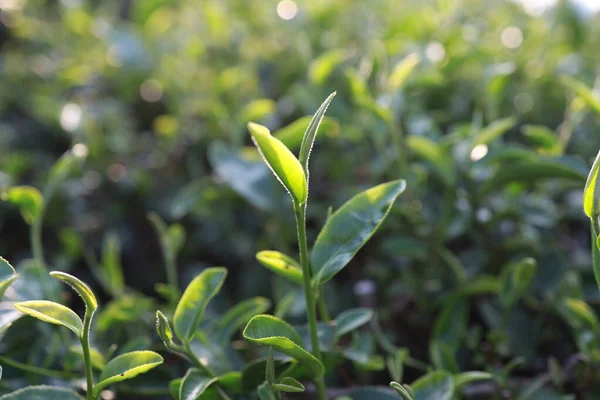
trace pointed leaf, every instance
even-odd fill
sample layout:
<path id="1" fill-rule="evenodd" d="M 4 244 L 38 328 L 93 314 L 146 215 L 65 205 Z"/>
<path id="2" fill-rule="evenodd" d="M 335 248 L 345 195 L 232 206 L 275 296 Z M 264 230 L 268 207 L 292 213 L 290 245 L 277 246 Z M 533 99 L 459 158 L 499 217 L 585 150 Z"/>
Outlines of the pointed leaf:
<path id="1" fill-rule="evenodd" d="M 420 56 L 416 53 L 411 53 L 398 62 L 392 71 L 388 79 L 388 87 L 393 90 L 399 90 L 403 88 L 407 79 L 417 66 L 420 62 Z"/>
<path id="2" fill-rule="evenodd" d="M 327 221 L 318 236 L 312 251 L 312 266 L 315 282 L 321 284 L 325 283 L 335 276 L 340 270 L 344 268 L 353 257 L 375 232 L 388 214 L 396 198 L 405 190 L 406 184 L 405 180 L 396 180 L 369 189 L 357 195 L 348 201 L 333 214 Z"/>
<path id="3" fill-rule="evenodd" d="M 250 122 L 248 128 L 255 144 L 266 163 L 275 175 L 290 194 L 299 204 L 303 204 L 306 200 L 307 196 L 307 184 L 306 177 L 301 164 L 286 146 L 278 139 L 272 136 L 267 127 Z"/>
<path id="4" fill-rule="evenodd" d="M 32 224 L 36 218 L 40 216 L 43 206 L 44 200 L 41 193 L 37 188 L 29 186 L 16 186 L 10 188 L 3 192 L 0 198 L 4 201 L 11 203 L 18 207 L 24 220 L 29 224 Z"/>
<path id="5" fill-rule="evenodd" d="M 1 257 L 0 258 L 0 282 L 3 282 L 8 280 L 12 278 L 16 274 L 15 270 L 12 266 L 8 261 Z"/>
<path id="6" fill-rule="evenodd" d="M 182 380 L 179 391 L 179 400 L 194 400 L 199 399 L 209 386 L 218 381 L 218 378 L 212 377 L 207 377 L 205 373 L 199 369 L 195 368 L 190 368 Z"/>
<path id="7" fill-rule="evenodd" d="M 258 315 L 250 320 L 243 333 L 244 338 L 252 342 L 267 346 L 271 346 L 275 350 L 294 358 L 308 367 L 313 376 L 321 376 L 324 372 L 324 367 L 322 363 L 311 354 L 304 349 L 304 344 L 299 334 L 295 331 L 293 327 L 278 318 L 268 315 Z"/>
<path id="8" fill-rule="evenodd" d="M 30 386 L 2 396 L 0 396 L 0 400 L 83 400 L 83 398 L 73 391 L 68 389 L 57 387 L 41 385 L 42 386 Z"/>
<path id="9" fill-rule="evenodd" d="M 11 286 L 13 282 L 19 278 L 19 274 L 14 274 L 14 275 L 7 279 L 1 282 L 0 283 L 0 297 L 4 296 L 5 293 L 7 289 Z"/>
<path id="10" fill-rule="evenodd" d="M 271 302 L 269 299 L 262 297 L 255 297 L 243 301 L 232 308 L 219 319 L 216 330 L 216 336 L 219 340 L 228 342 L 234 334 L 254 316 L 266 312 L 271 306 Z"/>
<path id="11" fill-rule="evenodd" d="M 256 254 L 256 259 L 265 267 L 275 273 L 293 282 L 303 285 L 302 267 L 296 260 L 278 251 L 261 251 Z"/>
<path id="12" fill-rule="evenodd" d="M 414 382 L 411 386 L 415 400 L 452 400 L 454 397 L 454 384 L 451 375 L 445 372 L 437 371 L 428 374 Z"/>
<path id="13" fill-rule="evenodd" d="M 369 322 L 373 316 L 373 310 L 366 308 L 355 308 L 344 311 L 337 316 L 335 320 L 337 324 L 336 327 L 336 337 L 340 337 L 347 333 L 352 331 L 365 324 Z"/>
<path id="14" fill-rule="evenodd" d="M 299 393 L 305 391 L 305 387 L 299 382 L 295 379 L 291 377 L 285 377 L 278 383 L 272 385 L 273 389 L 279 391 L 291 393 Z"/>
<path id="15" fill-rule="evenodd" d="M 162 312 L 158 311 L 156 313 L 157 322 L 156 323 L 157 332 L 161 340 L 162 340 L 166 347 L 174 346 L 173 337 L 173 333 L 169 322 L 166 316 Z"/>
<path id="16" fill-rule="evenodd" d="M 309 67 L 308 76 L 311 83 L 319 85 L 323 84 L 328 78 L 338 65 L 344 62 L 350 55 L 347 50 L 341 49 L 332 49 L 320 55 L 312 61 Z"/>
<path id="17" fill-rule="evenodd" d="M 472 147 L 482 144 L 488 144 L 497 138 L 501 136 L 509 130 L 515 126 L 517 121 L 514 118 L 510 117 L 508 118 L 500 119 L 493 122 L 480 131 L 473 141 Z"/>
<path id="18" fill-rule="evenodd" d="M 400 396 L 403 400 L 414 400 L 411 389 L 402 385 L 398 382 L 392 381 L 390 385 Z"/>
<path id="19" fill-rule="evenodd" d="M 174 329 L 179 339 L 184 342 L 190 342 L 209 302 L 220 290 L 224 282 L 227 275 L 227 269 L 220 267 L 206 269 L 189 284 L 179 302 L 174 315 Z"/>
<path id="20" fill-rule="evenodd" d="M 309 172 L 309 160 L 311 151 L 318 132 L 319 127 L 329 105 L 335 96 L 337 92 L 332 92 L 316 111 L 304 134 L 301 145 L 298 159 L 303 169 L 306 176 L 307 184 L 308 186 Z"/>
<path id="21" fill-rule="evenodd" d="M 122 294 L 125 288 L 124 275 L 121 260 L 121 242 L 118 235 L 113 232 L 105 234 L 102 249 L 102 268 L 104 277 L 116 296 Z"/>
<path id="22" fill-rule="evenodd" d="M 77 314 L 70 309 L 60 304 L 54 302 L 42 300 L 35 301 L 28 301 L 17 303 L 13 306 L 21 312 L 46 322 L 59 325 L 63 325 L 73 331 L 79 338 L 82 336 L 83 328 L 83 323 Z"/>
<path id="23" fill-rule="evenodd" d="M 600 100 L 587 85 L 580 81 L 576 79 L 569 76 L 563 76 L 560 80 L 561 83 L 575 92 L 575 94 L 581 98 L 594 110 L 600 114 Z"/>
<path id="24" fill-rule="evenodd" d="M 465 386 L 471 383 L 484 380 L 489 380 L 494 379 L 494 375 L 490 373 L 486 372 L 478 371 L 470 371 L 468 372 L 464 372 L 453 376 L 454 384 L 456 390 L 459 391 Z"/>
<path id="25" fill-rule="evenodd" d="M 70 285 L 82 298 L 87 308 L 90 312 L 94 312 L 98 307 L 97 299 L 92 291 L 87 284 L 75 277 L 69 274 L 63 272 L 57 271 L 52 271 L 49 275 L 64 282 Z"/>
<path id="26" fill-rule="evenodd" d="M 439 144 L 428 138 L 420 136 L 409 136 L 406 141 L 407 147 L 420 158 L 430 163 L 434 168 L 436 174 L 442 179 L 445 185 L 452 186 L 456 180 L 456 171 L 453 159 L 449 156 Z"/>
<path id="27" fill-rule="evenodd" d="M 305 133 L 309 125 L 313 121 L 313 116 L 306 116 L 300 118 L 286 126 L 275 131 L 272 135 L 282 141 L 283 144 L 291 150 L 298 149 L 301 145 Z M 340 125 L 335 119 L 328 117 L 324 117 L 321 122 L 321 131 L 329 137 L 335 137 L 340 135 Z"/>
<path id="28" fill-rule="evenodd" d="M 585 185 L 583 196 L 583 208 L 585 213 L 588 217 L 593 218 L 594 210 L 598 213 L 600 210 L 599 206 L 600 200 L 600 193 L 596 195 L 596 188 L 598 187 L 600 191 L 600 185 L 597 185 L 599 177 L 598 171 L 600 170 L 600 151 L 597 155 L 591 168 Z"/>
<path id="29" fill-rule="evenodd" d="M 154 368 L 163 362 L 163 358 L 157 353 L 150 351 L 136 351 L 134 352 L 126 353 L 115 358 L 108 362 L 106 366 L 102 371 L 99 378 L 99 383 L 94 386 L 94 396 L 98 396 L 101 391 L 107 386 L 118 382 L 133 378 Z"/>
<path id="30" fill-rule="evenodd" d="M 490 179 L 480 186 L 480 194 L 484 195 L 496 190 L 504 188 L 508 184 L 514 182 L 536 182 L 543 179 L 552 178 L 561 178 L 577 182 L 584 181 L 586 175 L 584 171 L 568 162 L 564 159 L 552 158 L 538 158 L 517 162 L 502 166 L 496 174 Z"/>

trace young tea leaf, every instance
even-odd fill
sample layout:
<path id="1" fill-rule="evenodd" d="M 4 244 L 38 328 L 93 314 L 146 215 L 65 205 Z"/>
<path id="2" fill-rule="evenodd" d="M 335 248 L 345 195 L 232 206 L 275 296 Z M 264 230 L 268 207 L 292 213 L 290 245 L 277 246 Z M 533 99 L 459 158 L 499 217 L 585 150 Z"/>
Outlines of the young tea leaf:
<path id="1" fill-rule="evenodd" d="M 267 127 L 250 122 L 248 128 L 251 134 L 253 140 L 264 160 L 268 166 L 297 203 L 302 204 L 306 201 L 308 189 L 306 177 L 301 164 L 286 146 L 278 139 L 272 136 Z"/>
<path id="2" fill-rule="evenodd" d="M 576 79 L 569 76 L 563 76 L 560 80 L 561 83 L 572 90 L 575 94 L 581 98 L 594 110 L 600 114 L 600 100 L 587 85 L 580 81 Z"/>
<path id="3" fill-rule="evenodd" d="M 324 366 L 318 359 L 304 349 L 304 344 L 299 334 L 295 331 L 293 327 L 278 318 L 268 315 L 258 315 L 251 319 L 244 330 L 243 334 L 244 338 L 252 342 L 267 346 L 270 346 L 274 349 L 291 357 L 306 365 L 314 377 L 322 376 L 324 372 Z"/>
<path id="4" fill-rule="evenodd" d="M 397 197 L 405 190 L 406 184 L 405 180 L 396 180 L 369 189 L 357 195 L 348 201 L 333 214 L 327 221 L 318 236 L 312 251 L 312 268 L 315 282 L 322 284 L 327 282 L 343 269 L 354 256 L 376 231 L 387 215 Z"/>
<path id="5" fill-rule="evenodd" d="M 399 394 L 402 399 L 403 400 L 414 400 L 411 389 L 409 387 L 401 385 L 400 383 L 393 381 L 390 383 L 390 387 L 391 387 Z"/>
<path id="6" fill-rule="evenodd" d="M 57 271 L 52 271 L 49 275 L 64 282 L 70 285 L 82 298 L 89 312 L 94 312 L 98 307 L 97 299 L 94 294 L 87 284 L 75 277 L 69 274 L 63 272 Z"/>
<path id="7" fill-rule="evenodd" d="M 185 375 L 181 383 L 179 390 L 179 400 L 194 400 L 198 399 L 202 396 L 209 386 L 218 381 L 219 378 L 209 377 L 202 371 L 196 368 L 190 368 Z"/>
<path id="8" fill-rule="evenodd" d="M 373 310 L 366 308 L 355 308 L 353 309 L 345 310 L 337 316 L 335 320 L 337 324 L 336 327 L 336 337 L 338 338 L 352 331 L 369 322 L 373 316 Z"/>
<path id="9" fill-rule="evenodd" d="M 488 372 L 476 371 L 468 371 L 470 372 L 465 372 L 454 375 L 453 378 L 455 389 L 458 391 L 462 389 L 465 386 L 471 383 L 480 381 L 485 380 L 490 380 L 494 378 L 494 375 Z"/>
<path id="10" fill-rule="evenodd" d="M 304 284 L 303 283 L 302 267 L 296 260 L 278 251 L 261 251 L 256 254 L 256 259 L 265 267 L 275 273 L 287 279 L 300 285 Z"/>
<path id="11" fill-rule="evenodd" d="M 286 392 L 291 393 L 299 393 L 305 391 L 305 387 L 299 382 L 295 379 L 291 377 L 284 377 L 279 383 L 271 385 L 274 390 Z"/>
<path id="12" fill-rule="evenodd" d="M 189 342 L 192 338 L 196 330 L 206 308 L 209 302 L 220 290 L 227 275 L 227 270 L 222 267 L 216 267 L 206 269 L 191 282 L 186 289 L 177 306 L 174 316 L 174 329 L 177 336 L 182 342 Z"/>
<path id="13" fill-rule="evenodd" d="M 156 325 L 157 332 L 159 336 L 167 348 L 169 348 L 175 345 L 173 341 L 173 333 L 169 322 L 166 316 L 161 312 L 157 310 L 156 315 L 157 320 Z"/>
<path id="14" fill-rule="evenodd" d="M 98 396 L 101 391 L 107 386 L 118 382 L 133 378 L 154 368 L 163 363 L 163 358 L 157 353 L 150 351 L 137 351 L 126 353 L 115 358 L 108 362 L 106 366 L 102 371 L 99 378 L 99 383 L 94 386 L 94 395 Z"/>
<path id="15" fill-rule="evenodd" d="M 472 147 L 482 144 L 488 144 L 504 134 L 515 126 L 517 121 L 514 118 L 510 117 L 508 118 L 500 119 L 493 122 L 480 131 L 474 140 Z"/>
<path id="16" fill-rule="evenodd" d="M 12 266 L 7 260 L 1 257 L 0 258 L 0 282 L 3 282 L 13 278 L 16 273 L 15 269 Z"/>
<path id="17" fill-rule="evenodd" d="M 333 91 L 321 105 L 315 113 L 308 126 L 303 136 L 298 159 L 303 169 L 306 176 L 307 184 L 308 186 L 309 172 L 308 165 L 311 151 L 318 132 L 319 127 L 329 105 L 337 93 Z"/>
<path id="18" fill-rule="evenodd" d="M 105 235 L 102 248 L 102 264 L 103 274 L 108 284 L 112 289 L 116 295 L 122 294 L 125 288 L 123 269 L 121 263 L 121 242 L 117 234 L 111 232 Z"/>
<path id="19" fill-rule="evenodd" d="M 399 62 L 396 65 L 392 71 L 388 79 L 388 87 L 392 90 L 399 90 L 403 88 L 408 78 L 420 62 L 420 56 L 416 53 L 411 53 L 404 58 Z"/>
<path id="20" fill-rule="evenodd" d="M 583 208 L 586 215 L 591 218 L 597 218 L 598 216 L 594 216 L 594 211 L 600 214 L 600 193 L 596 193 L 597 187 L 600 191 L 600 185 L 597 184 L 600 176 L 598 172 L 600 169 L 600 152 L 598 152 L 588 175 L 585 186 L 583 196 Z M 600 231 L 595 233 L 600 234 Z"/>
<path id="21" fill-rule="evenodd" d="M 60 304 L 54 302 L 42 300 L 35 300 L 17 303 L 14 305 L 16 309 L 23 313 L 46 322 L 58 325 L 62 325 L 72 330 L 80 339 L 83 332 L 83 323 L 77 314 L 70 309 Z"/>
<path id="22" fill-rule="evenodd" d="M 28 186 L 16 186 L 10 188 L 3 192 L 0 198 L 4 201 L 11 203 L 18 207 L 24 220 L 29 224 L 32 224 L 36 218 L 40 216 L 43 206 L 44 200 L 39 190 L 34 187 Z"/>

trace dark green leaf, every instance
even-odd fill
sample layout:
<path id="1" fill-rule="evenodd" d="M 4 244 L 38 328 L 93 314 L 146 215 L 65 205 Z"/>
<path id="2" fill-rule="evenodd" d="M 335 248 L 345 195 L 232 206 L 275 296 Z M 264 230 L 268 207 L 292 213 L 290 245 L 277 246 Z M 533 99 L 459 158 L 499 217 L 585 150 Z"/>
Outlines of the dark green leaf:
<path id="1" fill-rule="evenodd" d="M 373 310 L 366 308 L 355 308 L 344 311 L 337 316 L 335 320 L 336 322 L 336 337 L 342 336 L 347 333 L 352 331 L 369 322 L 373 316 Z"/>
<path id="2" fill-rule="evenodd" d="M 271 302 L 269 299 L 262 297 L 254 297 L 241 302 L 232 308 L 219 319 L 216 330 L 216 337 L 223 341 L 228 342 L 236 331 L 237 331 L 253 317 L 258 314 L 261 314 L 267 311 L 271 306 Z"/>
<path id="3" fill-rule="evenodd" d="M 304 392 L 305 388 L 302 384 L 293 378 L 289 377 L 284 377 L 279 383 L 271 385 L 274 390 L 292 393 L 297 393 Z"/>
<path id="4" fill-rule="evenodd" d="M 335 276 L 340 270 L 344 268 L 347 264 L 376 231 L 387 215 L 397 197 L 404 191 L 406 184 L 404 180 L 398 180 L 376 186 L 357 195 L 348 201 L 333 214 L 327 221 L 318 236 L 312 252 L 312 266 L 315 282 L 321 284 L 325 283 Z"/>
<path id="5" fill-rule="evenodd" d="M 195 368 L 192 368 L 188 370 L 181 383 L 179 391 L 179 400 L 194 400 L 199 399 L 209 386 L 218 381 L 219 378 L 209 377 L 199 369 Z"/>
<path id="6" fill-rule="evenodd" d="M 4 258 L 0 257 L 0 283 L 8 280 L 12 278 L 13 278 L 16 273 L 14 269 L 10 263 L 6 260 Z"/>

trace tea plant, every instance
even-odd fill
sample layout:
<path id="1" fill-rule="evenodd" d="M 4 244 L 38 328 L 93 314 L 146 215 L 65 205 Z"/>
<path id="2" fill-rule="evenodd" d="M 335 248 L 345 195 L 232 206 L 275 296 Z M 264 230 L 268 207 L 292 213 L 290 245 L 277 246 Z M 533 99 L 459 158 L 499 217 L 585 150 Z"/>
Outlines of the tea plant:
<path id="1" fill-rule="evenodd" d="M 74 311 L 58 303 L 45 300 L 35 300 L 15 303 L 14 307 L 23 313 L 29 315 L 42 321 L 66 327 L 74 333 L 80 341 L 85 369 L 87 400 L 93 400 L 98 399 L 102 390 L 108 386 L 125 380 L 133 378 L 154 368 L 163 362 L 163 357 L 151 351 L 136 351 L 122 354 L 112 359 L 101 368 L 98 383 L 94 383 L 92 353 L 90 345 L 90 330 L 94 314 L 98 308 L 98 302 L 93 292 L 84 282 L 66 273 L 54 271 L 50 273 L 51 276 L 70 285 L 73 289 L 82 299 L 85 305 L 85 314 L 83 322 Z M 33 396 L 33 391 L 37 396 L 58 397 L 66 393 L 63 389 L 49 388 L 29 388 L 18 392 L 18 398 L 24 399 L 28 396 Z M 71 393 L 70 396 L 76 398 L 75 394 Z M 7 398 L 14 398 L 9 394 Z"/>

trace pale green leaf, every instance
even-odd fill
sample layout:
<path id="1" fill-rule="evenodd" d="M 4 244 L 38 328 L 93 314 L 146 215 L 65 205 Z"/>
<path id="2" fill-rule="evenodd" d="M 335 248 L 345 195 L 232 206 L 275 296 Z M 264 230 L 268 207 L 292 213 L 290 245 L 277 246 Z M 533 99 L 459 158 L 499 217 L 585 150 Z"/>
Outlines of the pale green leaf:
<path id="1" fill-rule="evenodd" d="M 256 254 L 256 259 L 265 267 L 275 273 L 291 281 L 302 285 L 303 283 L 302 267 L 296 260 L 278 251 L 261 251 Z"/>
<path id="2" fill-rule="evenodd" d="M 71 286 L 82 298 L 88 310 L 91 312 L 95 311 L 98 307 L 98 303 L 96 298 L 89 286 L 79 279 L 69 274 L 63 272 L 57 271 L 52 271 L 49 275 L 64 282 Z"/>
<path id="3" fill-rule="evenodd" d="M 600 190 L 600 185 L 596 185 L 599 178 L 598 172 L 600 169 L 600 153 L 599 151 L 596 157 L 590 170 L 585 186 L 583 196 L 583 207 L 584 211 L 588 217 L 593 218 L 595 208 L 597 213 L 600 212 L 599 206 L 600 200 L 600 194 L 596 194 L 596 190 L 597 186 Z"/>
<path id="4" fill-rule="evenodd" d="M 244 330 L 243 335 L 249 341 L 266 346 L 270 346 L 274 349 L 291 357 L 306 365 L 313 376 L 321 376 L 324 372 L 324 366 L 318 359 L 304 349 L 304 344 L 299 334 L 295 331 L 293 327 L 278 318 L 268 315 L 259 315 L 252 318 Z"/>
<path id="5" fill-rule="evenodd" d="M 83 332 L 83 323 L 77 314 L 70 309 L 60 304 L 54 302 L 42 300 L 35 300 L 17 303 L 14 305 L 16 309 L 23 313 L 31 316 L 46 322 L 58 325 L 62 325 L 72 330 L 80 339 Z"/>
<path id="6" fill-rule="evenodd" d="M 24 220 L 29 224 L 32 224 L 40 215 L 42 211 L 44 200 L 41 193 L 37 188 L 30 186 L 16 186 L 8 189 L 2 193 L 1 199 L 18 207 Z"/>
<path id="7" fill-rule="evenodd" d="M 333 91 L 326 99 L 316 111 L 307 128 L 303 136 L 298 159 L 303 169 L 306 176 L 307 185 L 308 185 L 309 175 L 309 160 L 311 151 L 315 141 L 322 120 L 331 102 L 337 93 Z"/>
<path id="8" fill-rule="evenodd" d="M 454 375 L 453 378 L 455 389 L 458 391 L 462 389 L 465 386 L 471 383 L 480 381 L 485 380 L 492 380 L 494 377 L 494 375 L 488 372 L 476 371 L 469 371 Z"/>
<path id="9" fill-rule="evenodd" d="M 306 201 L 308 190 L 306 177 L 301 164 L 287 147 L 278 139 L 272 136 L 267 127 L 250 122 L 248 128 L 251 134 L 253 140 L 264 160 L 278 179 L 298 204 L 302 204 Z"/>
<path id="10" fill-rule="evenodd" d="M 517 122 L 515 118 L 509 117 L 510 118 L 499 119 L 491 123 L 483 129 L 476 135 L 472 145 L 472 147 L 483 144 L 488 144 L 490 143 L 504 134 L 515 126 Z"/>
<path id="11" fill-rule="evenodd" d="M 284 127 L 277 130 L 272 135 L 276 137 L 287 147 L 292 150 L 297 149 L 301 146 L 304 134 L 306 131 L 313 118 L 312 116 L 304 116 Z M 324 117 L 321 122 L 321 131 L 329 137 L 335 137 L 340 135 L 340 125 L 334 118 Z"/>
<path id="12" fill-rule="evenodd" d="M 592 90 L 588 86 L 582 82 L 576 79 L 569 76 L 564 76 L 559 80 L 562 84 L 574 91 L 575 94 L 581 98 L 594 110 L 598 113 L 600 113 L 600 98 L 594 94 Z"/>
<path id="13" fill-rule="evenodd" d="M 392 90 L 399 90 L 403 88 L 409 76 L 413 72 L 420 62 L 420 56 L 416 53 L 411 53 L 405 57 L 399 62 L 395 66 L 392 71 L 388 79 L 387 86 Z"/>
<path id="14" fill-rule="evenodd" d="M 227 270 L 222 267 L 216 267 L 214 268 L 208 268 L 199 275 L 188 285 L 177 306 L 174 316 L 174 329 L 179 339 L 184 342 L 189 342 L 192 338 L 196 330 L 206 308 L 209 302 L 220 290 L 224 282 L 227 275 Z"/>
<path id="15" fill-rule="evenodd" d="M 344 49 L 333 49 L 322 54 L 313 60 L 309 67 L 308 76 L 311 83 L 318 85 L 320 85 L 324 83 L 335 69 L 339 65 L 349 58 L 350 54 Z"/>
<path id="16" fill-rule="evenodd" d="M 291 377 L 284 377 L 279 383 L 271 385 L 274 390 L 286 392 L 291 393 L 299 393 L 305 391 L 305 387 L 299 382 L 295 379 Z"/>
<path id="17" fill-rule="evenodd" d="M 163 358 L 157 353 L 150 351 L 137 351 L 123 354 L 109 361 L 106 366 L 102 371 L 99 378 L 99 382 L 94 386 L 94 393 L 97 397 L 102 390 L 109 385 L 129 379 L 133 378 L 154 368 L 163 363 Z"/>

